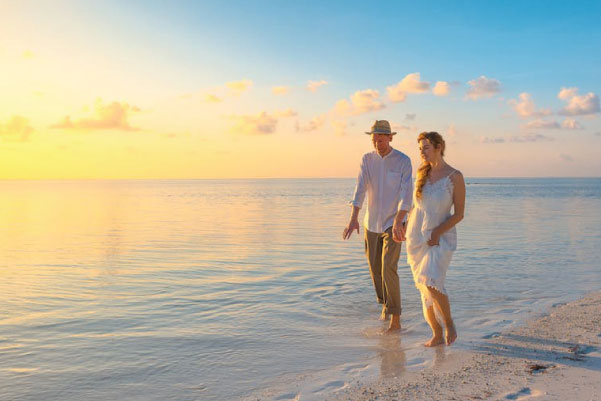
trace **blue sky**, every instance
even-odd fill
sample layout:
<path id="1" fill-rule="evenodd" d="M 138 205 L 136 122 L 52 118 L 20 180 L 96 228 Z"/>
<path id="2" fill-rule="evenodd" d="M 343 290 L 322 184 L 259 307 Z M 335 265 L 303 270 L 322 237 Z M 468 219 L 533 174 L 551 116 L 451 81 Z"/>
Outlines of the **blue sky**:
<path id="1" fill-rule="evenodd" d="M 175 2 L 153 1 L 25 1 L 0 4 L 0 18 L 5 34 L 0 49 L 3 64 L 24 77 L 5 74 L 3 83 L 13 102 L 5 100 L 0 118 L 0 133 L 9 138 L 8 128 L 16 115 L 27 119 L 33 138 L 59 140 L 46 128 L 62 117 L 50 113 L 75 115 L 80 110 L 92 110 L 97 98 L 120 105 L 131 104 L 144 111 L 137 116 L 139 128 L 158 137 L 188 136 L 195 139 L 200 153 L 239 155 L 247 148 L 277 146 L 278 140 L 310 149 L 317 136 L 331 147 L 358 156 L 367 149 L 356 134 L 365 131 L 375 118 L 388 118 L 405 131 L 397 147 L 414 147 L 411 138 L 423 130 L 439 130 L 463 149 L 460 160 L 472 175 L 601 175 L 601 165 L 589 151 L 599 143 L 601 128 L 595 103 L 601 90 L 601 29 L 598 23 L 601 3 L 590 1 L 491 1 L 405 2 L 231 1 Z M 226 176 L 276 176 L 277 170 L 259 166 L 262 156 Z M 152 153 L 162 146 L 122 134 L 125 148 L 147 149 L 147 157 L 161 159 L 164 155 Z M 350 162 L 339 169 L 310 170 L 308 176 L 351 176 L 356 166 Z M 388 91 L 409 76 L 414 82 L 406 97 L 393 99 Z M 367 107 L 335 111 L 342 101 L 352 104 L 354 94 L 372 97 Z M 502 166 L 518 164 L 518 157 L 529 157 L 535 152 L 533 166 L 509 169 Z M 134 125 L 131 111 L 123 125 L 97 124 L 115 132 Z M 248 82 L 242 91 L 224 99 L 229 83 Z M 468 97 L 471 85 L 495 86 L 481 96 Z M 54 97 L 51 105 L 30 99 L 32 91 Z M 230 131 L 233 146 L 223 146 L 217 132 Z M 435 96 L 431 92 L 439 80 L 449 87 L 444 94 Z M 312 94 L 306 89 L 309 81 L 327 82 Z M 199 99 L 220 93 L 217 104 L 201 103 Z M 285 87 L 288 94 L 273 96 L 273 87 Z M 498 158 L 478 172 L 478 162 Z M 586 108 L 566 112 L 569 102 Z M 269 123 L 265 130 L 251 128 L 261 126 L 260 121 Z M 81 121 L 102 117 L 80 115 Z M 291 164 L 286 175 L 297 175 Z M 97 131 L 87 136 L 93 145 Z M 565 166 L 549 170 L 559 160 Z M 180 98 L 195 99 L 180 105 Z M 69 132 L 59 138 L 68 143 Z M 562 88 L 573 89 L 558 97 Z M 188 150 L 194 142 L 179 145 Z M 418 116 L 409 122 L 407 114 Z M 299 138 L 298 132 L 312 133 Z M 418 89 L 423 82 L 427 90 Z"/>

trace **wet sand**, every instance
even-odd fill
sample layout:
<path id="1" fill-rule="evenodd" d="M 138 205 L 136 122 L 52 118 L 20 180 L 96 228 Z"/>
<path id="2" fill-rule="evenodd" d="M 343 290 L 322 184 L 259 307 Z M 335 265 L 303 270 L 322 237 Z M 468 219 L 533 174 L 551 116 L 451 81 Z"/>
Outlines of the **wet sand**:
<path id="1" fill-rule="evenodd" d="M 441 346 L 436 354 L 440 357 L 428 368 L 418 371 L 408 371 L 396 378 L 387 378 L 365 383 L 349 383 L 326 399 L 334 401 L 442 400 L 601 400 L 601 292 L 594 292 L 577 301 L 553 307 L 546 315 L 509 332 L 491 336 L 471 351 L 450 351 Z"/>

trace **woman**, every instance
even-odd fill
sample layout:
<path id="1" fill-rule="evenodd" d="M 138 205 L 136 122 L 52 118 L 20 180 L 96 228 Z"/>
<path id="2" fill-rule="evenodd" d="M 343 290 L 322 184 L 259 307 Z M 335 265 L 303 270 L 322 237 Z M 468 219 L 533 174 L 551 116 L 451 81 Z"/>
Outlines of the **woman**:
<path id="1" fill-rule="evenodd" d="M 410 215 L 406 233 L 408 262 L 411 267 L 416 287 L 420 290 L 425 318 L 432 330 L 432 338 L 424 345 L 430 347 L 445 343 L 449 345 L 455 341 L 457 334 L 451 315 L 449 300 L 444 286 L 445 276 L 457 243 L 455 225 L 463 219 L 465 200 L 465 184 L 462 174 L 444 161 L 445 142 L 438 132 L 424 132 L 417 137 L 423 164 L 418 168 L 414 196 L 414 207 Z M 437 319 L 437 315 L 445 326 L 444 338 L 442 325 Z"/>

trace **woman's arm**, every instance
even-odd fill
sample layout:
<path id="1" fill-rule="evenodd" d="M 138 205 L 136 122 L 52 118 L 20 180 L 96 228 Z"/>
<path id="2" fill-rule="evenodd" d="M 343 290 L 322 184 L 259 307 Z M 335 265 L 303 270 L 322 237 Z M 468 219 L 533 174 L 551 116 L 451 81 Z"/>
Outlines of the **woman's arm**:
<path id="1" fill-rule="evenodd" d="M 431 234 L 431 239 L 427 242 L 431 246 L 438 245 L 440 236 L 460 222 L 464 218 L 465 200 L 465 196 L 466 192 L 464 179 L 462 173 L 458 171 L 450 177 L 453 184 L 453 192 L 454 214 L 450 216 L 447 220 L 433 230 Z"/>

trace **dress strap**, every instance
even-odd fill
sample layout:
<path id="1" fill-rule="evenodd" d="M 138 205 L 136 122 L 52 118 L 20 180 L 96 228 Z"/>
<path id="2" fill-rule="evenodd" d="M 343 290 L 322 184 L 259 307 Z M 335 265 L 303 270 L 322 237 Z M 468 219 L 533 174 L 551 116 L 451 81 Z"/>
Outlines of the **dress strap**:
<path id="1" fill-rule="evenodd" d="M 454 169 L 451 173 L 446 176 L 449 178 L 459 170 Z"/>

